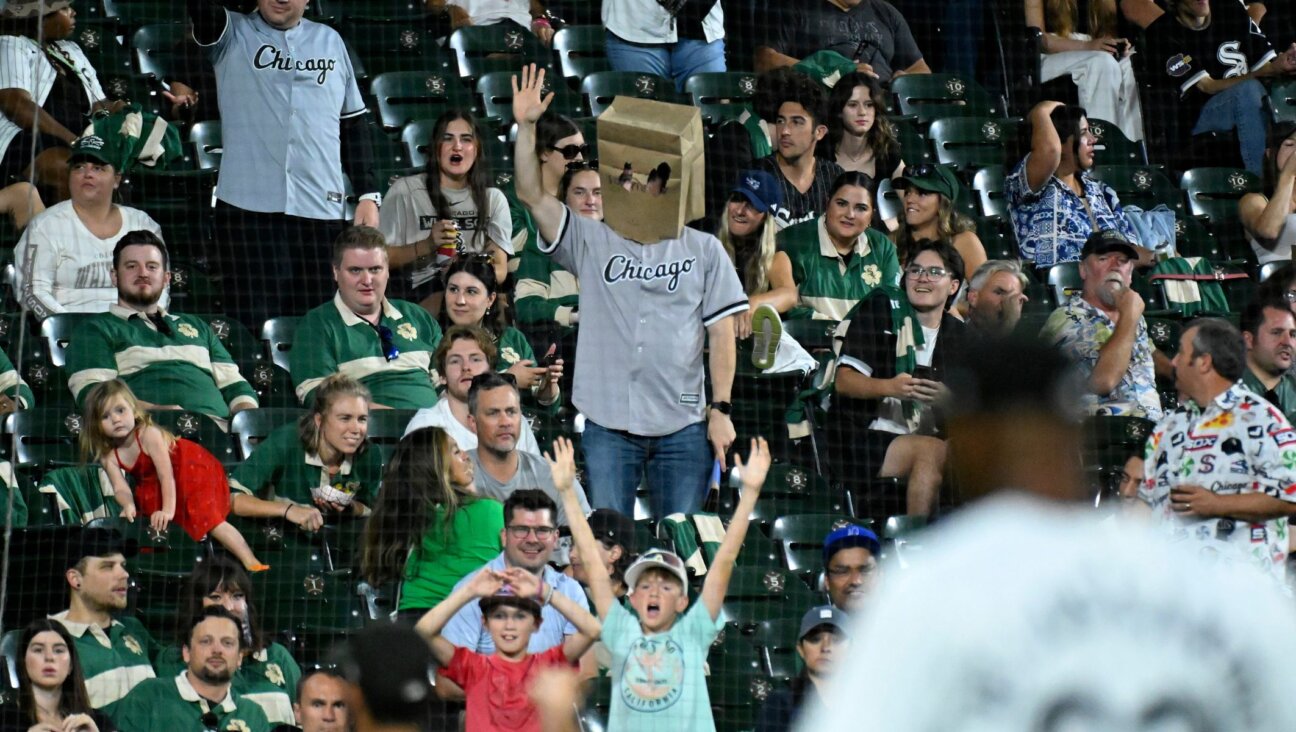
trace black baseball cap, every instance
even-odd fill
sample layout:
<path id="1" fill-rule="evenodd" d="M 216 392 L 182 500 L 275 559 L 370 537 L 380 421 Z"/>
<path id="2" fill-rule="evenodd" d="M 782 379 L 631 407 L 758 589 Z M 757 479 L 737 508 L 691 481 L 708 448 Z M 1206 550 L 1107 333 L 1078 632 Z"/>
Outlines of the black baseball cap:
<path id="1" fill-rule="evenodd" d="M 431 676 L 434 666 L 434 660 L 428 643 L 409 627 L 395 624 L 375 624 L 362 629 L 336 648 L 330 658 L 340 675 L 359 689 L 369 710 L 378 721 L 391 724 L 406 723 L 420 719 L 432 693 Z"/>
<path id="2" fill-rule="evenodd" d="M 1093 233 L 1086 240 L 1081 251 L 1081 259 L 1094 255 L 1102 254 L 1114 251 L 1124 252 L 1130 259 L 1138 259 L 1138 253 L 1133 244 L 1120 232 L 1112 229 L 1105 229 Z"/>
<path id="3" fill-rule="evenodd" d="M 66 567 L 70 568 L 76 566 L 84 557 L 103 557 L 120 554 L 127 559 L 138 555 L 138 544 L 135 540 L 126 538 L 113 528 L 94 527 L 83 529 L 69 537 L 66 558 Z"/>

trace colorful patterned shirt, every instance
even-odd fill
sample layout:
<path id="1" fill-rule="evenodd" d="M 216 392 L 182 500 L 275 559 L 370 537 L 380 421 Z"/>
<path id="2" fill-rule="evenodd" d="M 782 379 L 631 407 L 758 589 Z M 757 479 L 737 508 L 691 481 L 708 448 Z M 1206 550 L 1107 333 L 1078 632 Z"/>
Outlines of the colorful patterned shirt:
<path id="1" fill-rule="evenodd" d="M 1162 418 L 1162 410 L 1155 382 L 1154 349 L 1149 338 L 1146 321 L 1140 318 L 1136 333 L 1129 367 L 1114 390 L 1104 398 L 1090 392 L 1083 397 L 1086 406 L 1091 413 L 1124 415 L 1145 417 L 1155 421 Z M 1041 333 L 1041 337 L 1056 345 L 1088 375 L 1096 368 L 1102 348 L 1112 336 L 1116 326 L 1108 316 L 1077 294 L 1051 314 Z"/>
<path id="2" fill-rule="evenodd" d="M 1047 267 L 1060 263 L 1079 261 L 1084 242 L 1093 231 L 1110 229 L 1119 230 L 1129 241 L 1139 243 L 1137 234 L 1125 215 L 1116 193 L 1111 187 L 1082 171 L 1078 175 L 1086 193 L 1083 200 L 1056 176 L 1052 176 L 1039 191 L 1031 192 L 1025 171 L 1028 154 L 1005 181 L 1005 195 L 1022 259 L 1033 262 L 1036 268 Z"/>
<path id="3" fill-rule="evenodd" d="M 1202 542 L 1202 552 L 1209 552 L 1224 560 L 1250 563 L 1282 580 L 1288 551 L 1288 519 L 1284 517 L 1253 523 L 1227 518 L 1184 518 L 1177 515 L 1170 504 L 1170 489 L 1182 485 L 1198 485 L 1220 495 L 1237 495 L 1261 492 L 1287 502 L 1296 502 L 1296 432 L 1281 412 L 1241 384 L 1235 384 L 1215 398 L 1204 410 L 1189 401 L 1158 424 L 1148 441 L 1145 453 L 1145 479 L 1138 496 L 1152 506 L 1153 512 L 1176 539 Z"/>

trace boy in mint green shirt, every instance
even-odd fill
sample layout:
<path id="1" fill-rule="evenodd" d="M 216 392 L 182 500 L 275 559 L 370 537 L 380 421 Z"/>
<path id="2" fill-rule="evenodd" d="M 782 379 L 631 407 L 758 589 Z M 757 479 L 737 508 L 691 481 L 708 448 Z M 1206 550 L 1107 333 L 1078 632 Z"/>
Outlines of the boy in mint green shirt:
<path id="1" fill-rule="evenodd" d="M 715 727 L 703 668 L 710 646 L 722 626 L 721 611 L 732 570 L 771 461 L 767 442 L 753 439 L 747 463 L 736 457 L 743 484 L 741 499 L 705 579 L 698 604 L 689 608 L 686 571 L 682 560 L 672 552 L 654 548 L 645 552 L 624 574 L 634 615 L 617 601 L 606 567 L 596 560 L 585 563 L 588 586 L 602 626 L 601 640 L 611 654 L 612 695 L 608 729 L 624 732 L 661 732 L 672 729 L 686 729 L 692 732 L 714 732 Z M 574 544 L 582 557 L 599 557 L 597 542 L 579 506 L 573 487 L 574 456 L 570 441 L 562 437 L 553 444 L 556 458 L 550 460 L 554 483 L 567 509 Z"/>

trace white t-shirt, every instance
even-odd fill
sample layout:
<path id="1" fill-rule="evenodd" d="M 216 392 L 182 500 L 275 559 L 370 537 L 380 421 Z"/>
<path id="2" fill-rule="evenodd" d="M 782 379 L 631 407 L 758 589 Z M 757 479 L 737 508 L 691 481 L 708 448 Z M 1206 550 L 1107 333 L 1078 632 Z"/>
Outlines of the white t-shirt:
<path id="1" fill-rule="evenodd" d="M 26 305 L 40 318 L 62 312 L 102 313 L 117 301 L 117 290 L 111 279 L 112 253 L 117 241 L 133 230 L 147 230 L 161 237 L 161 227 L 144 211 L 125 206 L 116 206 L 122 217 L 122 226 L 113 236 L 102 239 L 94 235 L 81 220 L 70 201 L 65 201 L 51 207 L 32 219 L 15 248 L 15 261 L 22 264 L 17 268 L 15 285 Z"/>
<path id="2" fill-rule="evenodd" d="M 381 222 L 382 230 L 389 246 L 410 246 L 427 238 L 433 227 L 440 219 L 429 196 L 424 174 L 399 178 L 393 183 L 384 200 Z M 477 210 L 473 203 L 469 189 L 447 189 L 442 190 L 463 238 L 465 248 L 472 252 L 484 252 L 491 240 L 510 256 L 514 254 L 511 237 L 512 223 L 506 196 L 496 188 L 487 188 L 487 228 L 485 232 L 476 232 Z M 416 263 L 413 273 L 413 285 L 418 286 L 430 281 L 436 274 L 438 267 L 443 266 L 454 254 L 454 249 L 438 249 L 436 260 L 420 268 Z"/>
<path id="3" fill-rule="evenodd" d="M 409 422 L 403 437 L 408 435 L 415 430 L 427 427 L 439 427 L 448 432 L 462 451 L 477 449 L 478 443 L 476 435 L 457 420 L 450 408 L 450 399 L 443 396 L 434 407 L 420 409 Z M 540 448 L 529 423 L 524 418 L 518 439 L 518 450 L 541 456 Z"/>
<path id="4" fill-rule="evenodd" d="M 605 0 L 602 4 L 601 17 L 606 28 L 621 39 L 634 43 L 653 44 L 677 43 L 678 37 L 674 20 L 657 0 Z M 725 38 L 724 17 L 721 0 L 717 0 L 703 21 L 702 26 L 706 41 L 710 43 Z"/>
<path id="5" fill-rule="evenodd" d="M 894 397 L 888 397 L 883 399 L 878 408 L 878 416 L 870 425 L 870 429 L 903 435 L 912 434 L 913 430 L 906 420 L 905 413 L 904 401 Z M 918 366 L 927 367 L 931 365 L 939 329 L 921 326 L 924 341 L 922 346 L 915 349 L 915 357 Z"/>
<path id="6" fill-rule="evenodd" d="M 447 4 L 462 8 L 467 12 L 473 25 L 487 25 L 497 23 L 503 20 L 512 20 L 525 28 L 529 28 L 532 20 L 529 0 L 448 0 Z"/>

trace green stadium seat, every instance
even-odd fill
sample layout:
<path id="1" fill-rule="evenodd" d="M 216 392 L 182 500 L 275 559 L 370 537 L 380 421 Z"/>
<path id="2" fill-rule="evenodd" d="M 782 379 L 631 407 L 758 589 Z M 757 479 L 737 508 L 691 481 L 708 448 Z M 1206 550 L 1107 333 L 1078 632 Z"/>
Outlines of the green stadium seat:
<path id="1" fill-rule="evenodd" d="M 920 128 L 916 117 L 908 116 L 892 116 L 890 120 L 896 139 L 900 146 L 902 158 L 907 166 L 919 164 L 924 162 L 931 163 L 937 162 L 929 141 Z"/>
<path id="2" fill-rule="evenodd" d="M 1009 220 L 988 217 L 978 219 L 976 223 L 977 236 L 981 241 L 988 259 L 1009 260 L 1020 260 L 1020 253 L 1015 233 Z"/>
<path id="3" fill-rule="evenodd" d="M 765 673 L 777 681 L 787 681 L 799 675 L 802 663 L 796 650 L 800 619 L 791 617 L 762 621 L 754 627 L 749 640 L 756 648 L 761 658 Z"/>
<path id="4" fill-rule="evenodd" d="M 4 444 L 0 448 L 7 452 L 6 458 L 12 463 L 15 469 L 31 469 L 42 470 L 59 466 L 81 465 L 78 442 L 83 423 L 81 415 L 60 409 L 36 408 L 14 412 L 5 418 L 3 424 Z"/>
<path id="5" fill-rule="evenodd" d="M 1175 225 L 1176 235 L 1176 251 L 1180 257 L 1202 257 L 1214 261 L 1223 261 L 1230 258 L 1215 237 L 1199 219 L 1191 216 L 1176 217 Z"/>
<path id="6" fill-rule="evenodd" d="M 117 21 L 125 29 L 132 30 L 144 25 L 165 23 L 184 24 L 188 18 L 184 6 L 171 0 L 114 0 L 113 4 L 115 8 Z"/>
<path id="7" fill-rule="evenodd" d="M 978 169 L 973 177 L 972 189 L 977 195 L 981 214 L 986 217 L 993 217 L 1007 220 L 1009 216 L 1007 201 L 1005 195 L 1005 175 L 1003 166 L 993 165 Z"/>
<path id="8" fill-rule="evenodd" d="M 1269 91 L 1269 98 L 1272 105 L 1274 122 L 1296 122 L 1296 80 L 1283 80 L 1274 82 Z"/>
<path id="9" fill-rule="evenodd" d="M 1175 211 L 1177 216 L 1185 215 L 1187 211 L 1184 200 L 1184 193 L 1158 168 L 1149 166 L 1131 165 L 1103 165 L 1092 168 L 1090 174 L 1096 179 L 1107 184 L 1114 190 L 1123 205 L 1136 205 L 1145 210 L 1150 210 L 1159 204 L 1163 204 Z"/>
<path id="10" fill-rule="evenodd" d="M 506 128 L 514 124 L 512 105 L 512 80 L 516 74 L 511 71 L 497 71 L 484 74 L 477 79 L 476 91 L 481 100 L 481 108 L 487 117 L 500 120 L 500 128 Z M 546 76 L 544 88 L 545 93 L 553 92 L 555 96 L 548 110 L 574 118 L 587 116 L 582 97 L 561 84 L 555 85 L 551 78 Z"/>
<path id="11" fill-rule="evenodd" d="M 117 40 L 119 31 L 117 18 L 107 18 L 94 20 L 78 17 L 77 26 L 71 40 L 76 41 L 93 65 L 102 84 L 105 76 L 129 75 L 133 73 L 131 52 Z"/>
<path id="12" fill-rule="evenodd" d="M 708 125 L 715 125 L 731 119 L 738 119 L 744 111 L 754 112 L 754 99 L 757 83 L 755 74 L 743 72 L 705 72 L 693 74 L 685 81 L 685 93 L 691 97 L 693 105 L 701 109 L 704 123 Z"/>
<path id="13" fill-rule="evenodd" d="M 1104 415 L 1090 417 L 1085 420 L 1083 441 L 1085 457 L 1090 465 L 1123 465 L 1127 455 L 1136 452 L 1141 454 L 1144 445 L 1156 424 L 1150 420 L 1137 417 Z"/>
<path id="14" fill-rule="evenodd" d="M 939 162 L 962 170 L 1001 165 L 1018 134 L 1018 124 L 1015 120 L 987 117 L 948 117 L 932 121 L 928 134 Z"/>
<path id="15" fill-rule="evenodd" d="M 325 570 L 319 558 L 312 556 L 303 564 L 295 564 L 255 575 L 253 581 L 259 609 L 263 616 L 266 628 L 290 634 L 287 644 L 295 659 L 304 666 L 322 661 L 335 643 L 364 626 L 364 618 L 362 606 L 349 572 L 343 571 L 330 572 Z"/>
<path id="16" fill-rule="evenodd" d="M 852 524 L 867 527 L 872 522 L 838 514 L 800 514 L 783 516 L 776 519 L 770 529 L 770 535 L 773 540 L 781 543 L 786 566 L 791 571 L 798 573 L 807 584 L 812 584 L 824 566 L 822 551 L 824 540 L 831 531 Z"/>
<path id="17" fill-rule="evenodd" d="M 355 18 L 346 21 L 340 28 L 353 55 L 362 62 L 365 78 L 372 79 L 382 74 L 394 72 L 417 72 L 456 78 L 459 74 L 453 55 L 442 50 L 437 43 L 430 26 L 424 18 Z"/>
<path id="18" fill-rule="evenodd" d="M 57 313 L 51 315 L 41 322 L 40 333 L 46 342 L 51 363 L 55 366 L 61 368 L 66 367 L 66 348 L 72 334 L 78 326 L 93 315 L 89 313 Z"/>
<path id="19" fill-rule="evenodd" d="M 875 202 L 878 218 L 885 222 L 898 221 L 903 217 L 904 213 L 903 201 L 900 192 L 895 188 L 891 179 L 885 178 L 879 182 Z"/>
<path id="20" fill-rule="evenodd" d="M 169 431 L 178 437 L 182 437 L 200 445 L 223 463 L 235 462 L 239 459 L 237 450 L 229 434 L 223 430 L 215 421 L 203 415 L 181 410 L 150 410 L 149 414 L 155 424 Z"/>
<path id="21" fill-rule="evenodd" d="M 370 92 L 377 102 L 379 117 L 384 130 L 396 131 L 416 119 L 433 119 L 450 108 L 457 107 L 477 111 L 473 99 L 457 77 L 444 72 L 406 71 L 393 71 L 374 76 L 371 82 Z"/>
<path id="22" fill-rule="evenodd" d="M 737 560 L 735 565 L 753 568 L 780 569 L 784 568 L 783 555 L 780 546 L 772 541 L 764 532 L 759 524 L 751 523 L 744 537 Z"/>
<path id="23" fill-rule="evenodd" d="M 1089 117 L 1090 131 L 1095 139 L 1094 150 L 1094 165 L 1141 165 L 1146 163 L 1145 155 L 1141 145 L 1128 139 L 1116 125 L 1100 119 Z"/>
<path id="24" fill-rule="evenodd" d="M 1171 358 L 1177 352 L 1183 325 L 1182 322 L 1174 319 L 1157 317 L 1145 317 L 1150 338 L 1154 346 L 1160 351 Z"/>
<path id="25" fill-rule="evenodd" d="M 1069 300 L 1071 295 L 1079 293 L 1083 286 L 1077 261 L 1053 265 L 1049 270 L 1047 283 L 1049 287 L 1048 297 L 1050 306 L 1054 308 L 1061 306 Z"/>
<path id="26" fill-rule="evenodd" d="M 792 617 L 799 619 L 804 612 L 818 602 L 816 595 L 795 573 L 767 569 L 736 566 L 733 571 L 724 604 L 726 619 L 734 623 L 745 633 L 764 620 L 774 620 Z"/>
<path id="27" fill-rule="evenodd" d="M 707 657 L 709 676 L 723 679 L 741 674 L 761 673 L 763 669 L 755 647 L 744 636 L 737 625 L 726 623 L 713 641 Z"/>
<path id="28" fill-rule="evenodd" d="M 234 415 L 231 420 L 230 431 L 236 438 L 240 459 L 245 460 L 252 454 L 257 444 L 270 434 L 276 427 L 296 421 L 305 410 L 298 408 L 264 408 L 244 410 Z"/>
<path id="29" fill-rule="evenodd" d="M 405 431 L 406 427 L 418 410 L 408 409 L 373 409 L 369 412 L 368 431 L 368 439 L 372 445 L 382 452 L 384 463 L 388 460 Z"/>
<path id="30" fill-rule="evenodd" d="M 893 79 L 891 83 L 891 92 L 902 115 L 915 115 L 920 125 L 927 125 L 940 118 L 957 117 L 991 117 L 1000 115 L 1003 111 L 998 103 L 973 79 L 950 74 L 912 74 Z M 910 162 L 906 156 L 906 163 Z"/>
<path id="31" fill-rule="evenodd" d="M 822 351 L 833 351 L 834 333 L 840 322 L 836 321 L 805 319 L 792 319 L 783 322 L 783 330 L 785 337 L 791 337 L 806 350 L 812 354 Z"/>
<path id="32" fill-rule="evenodd" d="M 10 358 L 32 390 L 38 407 L 52 410 L 79 413 L 67 382 L 68 372 L 53 363 L 46 338 L 27 336 L 21 342 L 22 350 L 18 349 L 19 343 L 16 334 L 11 337 Z"/>
<path id="33" fill-rule="evenodd" d="M 172 23 L 147 24 L 137 29 L 131 39 L 136 71 L 144 76 L 160 80 L 167 80 L 185 77 L 183 71 L 194 68 L 201 68 L 202 51 L 193 40 L 186 24 Z"/>
<path id="34" fill-rule="evenodd" d="M 301 316 L 280 316 L 267 320 L 262 326 L 261 339 L 266 348 L 266 352 L 270 360 L 283 371 L 290 373 L 290 353 L 293 346 L 293 340 L 295 332 L 301 320 Z"/>
<path id="35" fill-rule="evenodd" d="M 189 141 L 193 145 L 196 165 L 200 170 L 219 170 L 223 149 L 221 130 L 221 124 L 219 120 L 206 120 L 194 123 L 189 132 Z"/>
<path id="36" fill-rule="evenodd" d="M 616 96 L 627 96 L 664 101 L 675 101 L 674 82 L 654 74 L 635 72 L 613 71 L 591 73 L 581 81 L 581 92 L 587 99 L 589 109 L 594 117 L 598 117 L 610 105 Z"/>
<path id="37" fill-rule="evenodd" d="M 558 56 L 560 71 L 565 78 L 579 85 L 580 80 L 593 73 L 612 70 L 605 53 L 606 29 L 598 25 L 568 25 L 557 31 L 553 38 L 553 49 Z"/>
<path id="38" fill-rule="evenodd" d="M 502 24 L 482 26 L 470 26 L 459 28 L 450 36 L 449 45 L 455 52 L 461 77 L 476 79 L 493 71 L 505 71 L 519 73 L 525 64 L 534 63 L 548 68 L 551 64 L 552 56 L 535 35 L 525 30 Z"/>
<path id="39" fill-rule="evenodd" d="M 707 680 L 712 710 L 717 732 L 747 732 L 754 729 L 761 706 L 774 688 L 772 681 L 759 672 L 720 677 L 712 675 Z"/>
<path id="40" fill-rule="evenodd" d="M 1244 194 L 1261 191 L 1259 178 L 1248 171 L 1230 168 L 1197 168 L 1183 172 L 1179 185 L 1187 194 L 1190 212 L 1195 216 L 1203 216 L 1216 234 L 1238 225 L 1239 219 L 1237 202 Z"/>
<path id="41" fill-rule="evenodd" d="M 898 515 L 888 517 L 884 525 L 883 536 L 883 550 L 884 556 L 893 556 L 898 564 L 902 569 L 907 567 L 913 551 L 921 549 L 923 532 L 927 525 L 927 516 Z"/>

